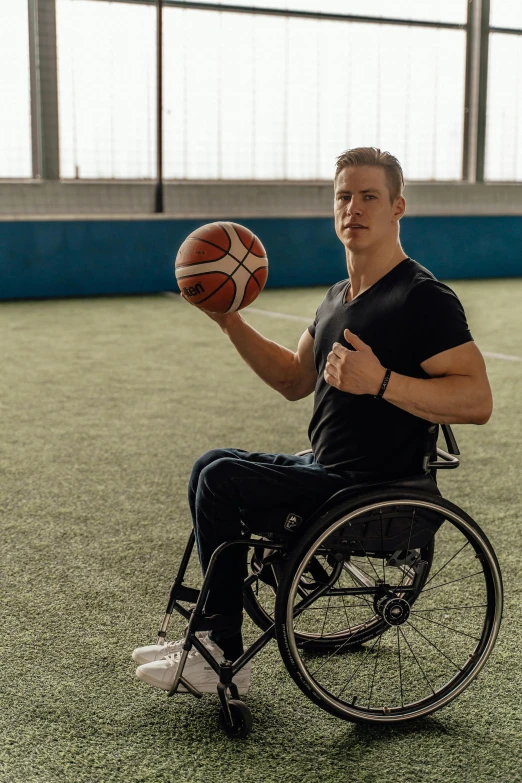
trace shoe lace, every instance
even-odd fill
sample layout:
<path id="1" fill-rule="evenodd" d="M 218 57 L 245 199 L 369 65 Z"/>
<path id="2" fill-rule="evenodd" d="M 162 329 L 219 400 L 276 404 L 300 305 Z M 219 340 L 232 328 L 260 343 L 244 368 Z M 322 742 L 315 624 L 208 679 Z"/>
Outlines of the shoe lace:
<path id="1" fill-rule="evenodd" d="M 178 665 L 183 651 L 179 649 L 165 656 L 165 660 L 167 660 L 170 665 Z M 217 649 L 208 636 L 205 639 L 205 647 L 213 652 Z M 200 654 L 193 646 L 188 653 L 187 659 L 191 659 L 196 657 L 200 657 Z M 184 641 L 180 639 L 181 643 Z"/>

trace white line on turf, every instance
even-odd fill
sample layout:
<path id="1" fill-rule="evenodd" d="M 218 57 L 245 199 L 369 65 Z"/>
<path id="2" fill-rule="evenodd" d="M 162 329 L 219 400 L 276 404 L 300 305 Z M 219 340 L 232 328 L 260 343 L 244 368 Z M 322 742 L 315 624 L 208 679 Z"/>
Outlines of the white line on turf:
<path id="1" fill-rule="evenodd" d="M 308 318 L 306 317 L 255 308 L 249 307 L 247 311 L 268 316 L 297 321 L 310 324 L 314 321 L 313 317 Z M 482 351 L 483 356 L 491 358 L 495 358 L 509 361 L 522 362 L 522 357 L 514 355 L 508 355 L 494 352 Z"/>
<path id="2" fill-rule="evenodd" d="M 301 316 L 257 308 L 249 306 L 245 312 L 248 312 L 282 319 L 296 321 L 308 324 L 309 325 L 313 322 L 314 318 Z M 509 361 L 522 362 L 522 357 L 514 355 L 508 355 L 494 352 L 482 351 L 483 356 L 491 358 L 495 358 Z M 174 294 L 171 292 L 164 292 L 168 296 L 172 296 L 179 297 L 179 294 Z"/>
<path id="3" fill-rule="evenodd" d="M 314 317 L 309 318 L 295 315 L 260 309 L 258 308 L 248 307 L 248 312 L 251 312 L 284 319 L 288 320 L 292 320 L 302 322 L 309 324 L 313 323 Z"/>

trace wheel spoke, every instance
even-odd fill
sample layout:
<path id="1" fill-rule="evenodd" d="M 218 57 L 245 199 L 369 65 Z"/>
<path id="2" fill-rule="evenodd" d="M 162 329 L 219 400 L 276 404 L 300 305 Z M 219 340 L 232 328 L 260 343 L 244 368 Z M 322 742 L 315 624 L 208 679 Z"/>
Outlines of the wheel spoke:
<path id="1" fill-rule="evenodd" d="M 422 590 L 422 594 L 458 582 L 471 578 L 478 575 L 483 574 L 482 570 L 472 574 L 461 577 L 451 581 Z"/>
<path id="2" fill-rule="evenodd" d="M 348 624 L 348 629 L 351 636 L 352 630 L 350 620 L 348 614 L 347 608 L 348 608 L 344 602 L 344 598 L 345 597 L 341 596 L 343 602 L 344 612 L 346 616 L 346 620 Z"/>
<path id="3" fill-rule="evenodd" d="M 432 691 L 435 696 L 435 691 L 430 681 L 419 662 L 411 646 L 401 628 L 398 627 L 398 629 L 416 662 L 421 672 Z"/>
<path id="4" fill-rule="evenodd" d="M 462 547 L 442 566 L 438 570 L 435 574 L 434 574 L 427 580 L 426 585 L 428 584 L 451 562 L 462 552 L 465 547 L 469 545 L 469 541 L 466 541 Z"/>
<path id="5" fill-rule="evenodd" d="M 457 664 L 450 658 L 431 640 L 411 623 L 411 621 L 407 621 L 407 625 L 415 630 L 417 634 L 418 634 L 423 638 L 435 649 L 455 667 L 458 671 L 462 671 L 461 667 Z"/>
<path id="6" fill-rule="evenodd" d="M 451 627 L 447 625 L 434 620 L 430 618 L 422 616 L 418 618 L 431 623 L 447 629 L 453 632 L 467 637 L 479 642 L 480 638 Z M 414 610 L 410 610 L 412 614 L 416 613 Z"/>
<path id="7" fill-rule="evenodd" d="M 371 684 L 368 700 L 368 709 L 370 709 L 371 698 L 373 693 L 375 678 L 378 662 L 382 640 L 382 636 L 378 636 L 378 641 L 377 654 L 376 652 L 375 662 Z"/>
<path id="8" fill-rule="evenodd" d="M 328 602 L 326 610 L 324 617 L 323 624 L 321 631 L 321 637 L 323 636 L 326 623 L 326 621 L 330 605 L 331 598 L 332 597 L 328 596 Z"/>
<path id="9" fill-rule="evenodd" d="M 403 688 L 402 671 L 401 658 L 400 643 L 399 626 L 396 627 L 397 633 L 397 643 L 398 651 L 399 673 L 400 690 L 401 696 L 401 707 L 404 708 Z"/>
<path id="10" fill-rule="evenodd" d="M 379 636 L 374 642 L 371 648 L 368 649 L 365 654 L 363 659 L 355 669 L 351 676 L 336 696 L 338 699 L 340 696 L 347 687 L 355 675 L 366 661 L 368 657 L 371 653 L 375 647 L 380 638 Z"/>
<path id="11" fill-rule="evenodd" d="M 419 613 L 438 611 L 461 611 L 474 608 L 486 608 L 488 604 L 481 604 L 477 605 L 471 605 L 455 607 L 436 607 L 423 609 L 419 609 L 411 610 L 412 612 Z"/>

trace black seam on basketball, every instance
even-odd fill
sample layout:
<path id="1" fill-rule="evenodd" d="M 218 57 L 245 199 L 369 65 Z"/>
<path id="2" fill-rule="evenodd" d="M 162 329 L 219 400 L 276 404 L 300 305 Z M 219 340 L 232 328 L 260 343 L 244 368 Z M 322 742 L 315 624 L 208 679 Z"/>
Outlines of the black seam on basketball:
<path id="1" fill-rule="evenodd" d="M 262 290 L 260 285 L 255 276 L 255 273 L 260 270 L 267 268 L 263 266 L 260 267 L 256 268 L 251 274 L 251 276 L 254 280 L 259 289 L 259 293 Z M 238 310 L 242 308 L 244 300 L 246 295 L 246 291 L 249 280 L 245 286 L 244 293 L 240 304 L 238 308 L 237 307 Z M 256 297 L 254 298 L 257 298 L 257 294 Z"/>
<path id="2" fill-rule="evenodd" d="M 220 274 L 230 277 L 230 273 L 219 270 L 212 270 L 205 272 L 198 272 L 196 271 L 192 274 L 191 274 L 177 278 L 178 282 L 186 279 L 189 277 L 198 277 L 207 275 L 211 275 Z M 189 268 L 191 267 L 186 267 Z"/>
<path id="3" fill-rule="evenodd" d="M 200 263 L 212 263 L 215 261 L 222 260 L 228 254 L 232 259 L 241 264 L 242 262 L 234 255 L 229 251 L 223 251 L 224 255 L 216 259 L 208 261 L 196 262 L 190 262 L 187 264 L 181 264 L 178 266 L 187 266 L 194 265 Z M 212 242 L 196 237 L 188 237 L 186 241 L 189 239 L 196 240 L 210 245 L 218 249 L 222 250 L 224 249 Z"/>
<path id="4" fill-rule="evenodd" d="M 252 248 L 255 242 L 256 238 L 252 231 L 251 233 L 253 238 L 253 242 L 251 243 L 250 248 L 247 248 L 241 237 L 237 231 L 234 227 L 234 230 L 238 238 L 243 246 L 249 250 L 249 253 L 258 258 L 263 258 L 266 256 L 264 255 L 259 255 L 256 253 L 252 252 Z M 234 222 L 230 225 L 234 226 Z M 246 230 L 250 231 L 250 229 Z"/>
<path id="5" fill-rule="evenodd" d="M 253 245 L 255 241 L 255 236 L 253 235 L 252 243 L 251 244 L 250 248 L 246 248 L 247 251 L 243 258 L 239 261 L 238 266 L 232 273 L 233 276 L 239 267 L 240 266 L 241 266 L 247 271 L 251 278 L 253 274 L 244 264 L 247 258 L 251 253 L 251 248 Z M 242 246 L 246 247 L 245 245 Z"/>
<path id="6" fill-rule="evenodd" d="M 255 277 L 255 273 L 260 270 L 262 269 L 266 269 L 265 265 L 257 268 L 252 272 L 252 278 L 253 276 L 256 283 L 259 288 L 259 292 L 260 291 L 262 290 L 260 285 L 256 278 Z"/>
<path id="7" fill-rule="evenodd" d="M 232 298 L 231 306 L 234 300 L 237 291 L 237 287 L 231 275 L 228 275 L 226 280 L 215 289 L 208 296 L 203 299 L 199 300 L 195 305 L 199 307 L 200 305 L 209 299 L 216 293 L 230 280 L 231 280 L 234 286 L 234 294 Z"/>
<path id="8" fill-rule="evenodd" d="M 189 266 L 201 263 L 212 263 L 216 261 L 222 260 L 226 255 L 232 255 L 227 251 L 223 249 L 223 248 L 212 242 L 208 240 L 202 239 L 198 237 L 188 237 L 186 241 L 191 240 L 195 241 L 196 240 L 203 243 L 208 244 L 222 251 L 223 255 L 215 259 L 209 260 L 196 261 L 196 262 L 191 261 L 185 264 L 178 264 L 177 268 L 184 266 Z M 232 257 L 237 260 L 233 255 Z"/>

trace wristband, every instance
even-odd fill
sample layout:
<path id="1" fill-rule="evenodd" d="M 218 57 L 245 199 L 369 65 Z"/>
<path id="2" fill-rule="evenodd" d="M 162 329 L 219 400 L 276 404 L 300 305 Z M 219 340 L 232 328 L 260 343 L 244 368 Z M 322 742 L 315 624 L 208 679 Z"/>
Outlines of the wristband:
<path id="1" fill-rule="evenodd" d="M 390 377 L 392 371 L 390 369 L 386 369 L 386 372 L 380 389 L 377 395 L 373 395 L 375 399 L 381 399 L 387 387 Z"/>

